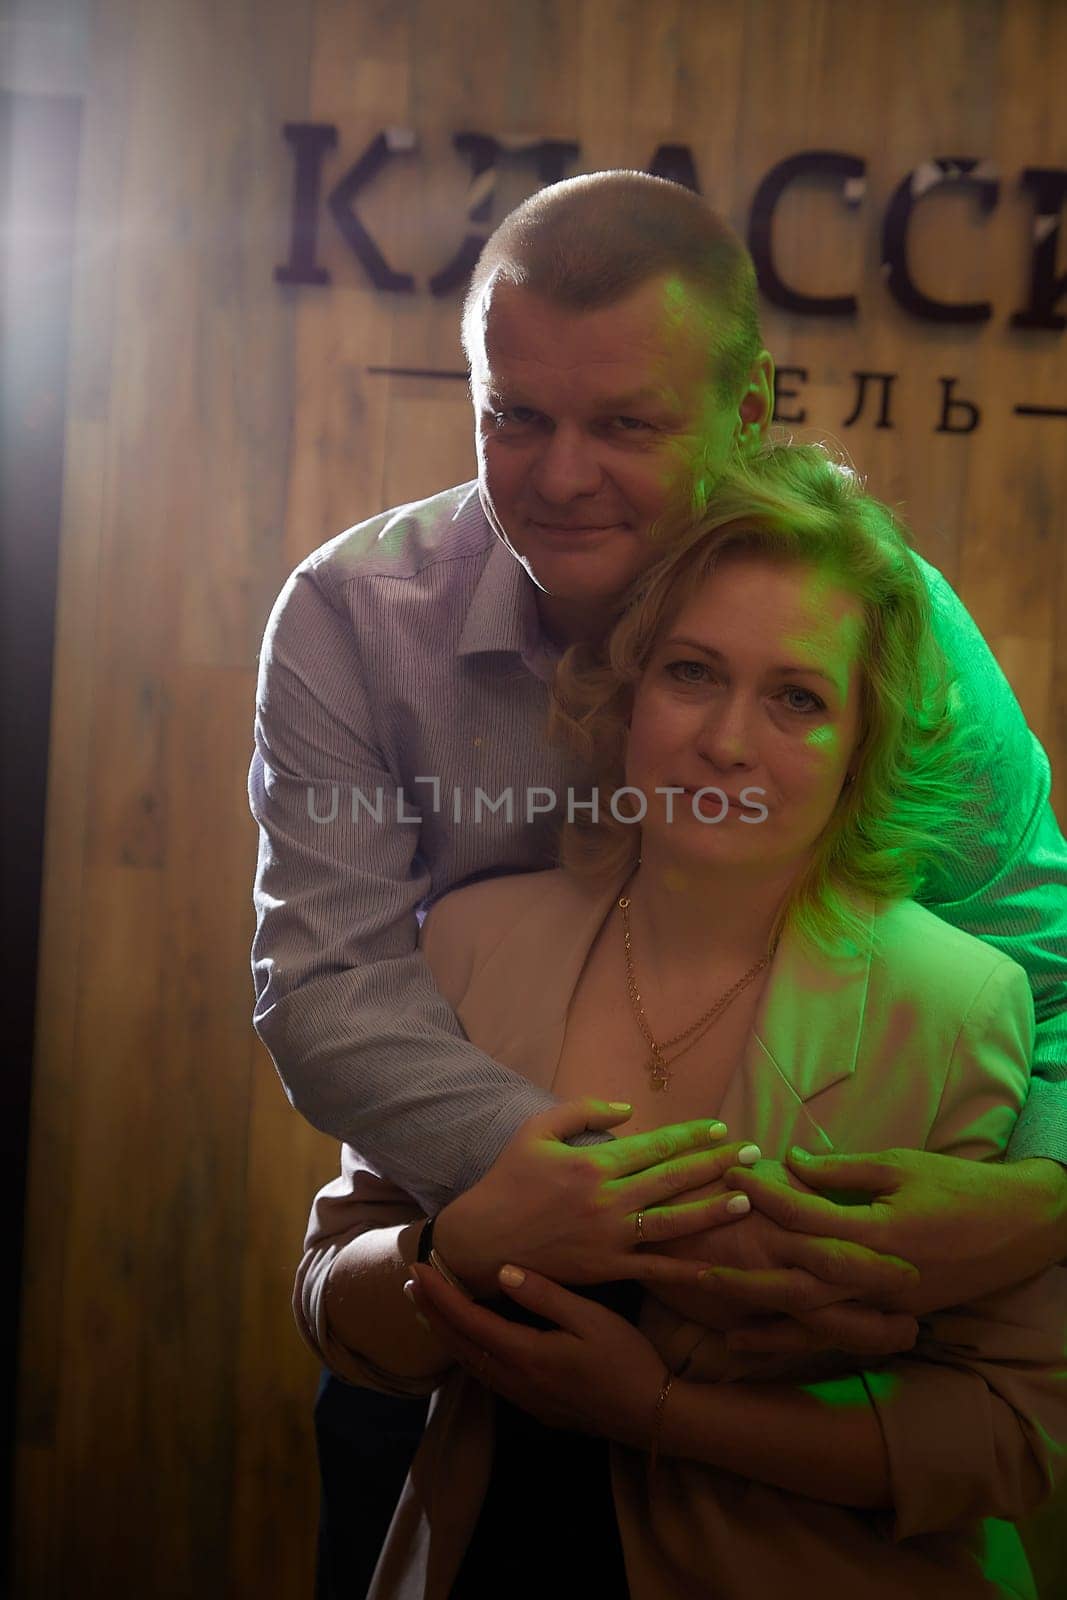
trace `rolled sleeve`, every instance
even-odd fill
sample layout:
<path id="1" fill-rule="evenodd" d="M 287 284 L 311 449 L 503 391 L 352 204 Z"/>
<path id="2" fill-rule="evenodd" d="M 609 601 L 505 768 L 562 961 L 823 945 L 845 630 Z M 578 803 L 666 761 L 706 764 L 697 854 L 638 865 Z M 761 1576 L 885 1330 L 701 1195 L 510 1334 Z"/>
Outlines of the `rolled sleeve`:
<path id="1" fill-rule="evenodd" d="M 426 1397 L 440 1384 L 441 1377 L 411 1378 L 388 1372 L 341 1343 L 333 1334 L 324 1310 L 326 1283 L 334 1261 L 350 1239 L 343 1238 L 306 1252 L 297 1270 L 292 1301 L 297 1329 L 309 1348 L 330 1371 L 349 1384 L 402 1398 Z M 415 1212 L 407 1220 L 422 1214 Z M 349 1237 L 357 1237 L 361 1229 Z"/>
<path id="2" fill-rule="evenodd" d="M 401 1228 L 425 1215 L 413 1198 L 387 1179 L 373 1172 L 350 1147 L 342 1148 L 341 1174 L 321 1189 L 312 1204 L 302 1258 L 295 1276 L 292 1304 L 297 1330 L 310 1349 L 333 1373 L 350 1384 L 401 1397 L 426 1397 L 439 1385 L 440 1377 L 411 1378 L 387 1371 L 336 1339 L 325 1310 L 326 1285 L 334 1263 L 347 1244 L 371 1231 Z"/>
<path id="3" fill-rule="evenodd" d="M 894 1507 L 884 1520 L 885 1533 L 894 1540 L 961 1527 L 988 1516 L 1016 1520 L 1027 1517 L 1049 1498 L 1063 1474 L 1067 1420 L 1067 1372 L 1064 1368 L 1064 1330 L 1067 1326 L 1067 1269 L 1058 1266 L 1016 1288 L 926 1320 L 913 1352 L 863 1376 L 886 1445 Z"/>
<path id="4" fill-rule="evenodd" d="M 1013 1520 L 1029 1515 L 1048 1498 L 1062 1473 L 1067 1427 L 1067 1268 L 1056 1266 L 1018 1285 L 924 1318 L 913 1351 L 863 1375 L 866 1389 L 880 1425 L 887 1453 L 894 1508 L 884 1519 L 885 1532 L 892 1539 L 952 1530 L 989 1516 Z M 1034 1038 L 1033 1000 L 1026 975 L 1014 961 L 998 961 L 979 988 L 959 1029 L 938 1110 L 925 1147 L 932 1152 L 991 1161 L 1002 1154 L 1027 1088 L 1027 1065 Z"/>

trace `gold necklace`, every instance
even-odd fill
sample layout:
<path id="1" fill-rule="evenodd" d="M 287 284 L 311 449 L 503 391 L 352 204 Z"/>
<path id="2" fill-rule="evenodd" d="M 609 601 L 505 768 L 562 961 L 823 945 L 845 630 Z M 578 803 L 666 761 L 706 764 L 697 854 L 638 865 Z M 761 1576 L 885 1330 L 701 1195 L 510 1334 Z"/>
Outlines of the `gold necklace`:
<path id="1" fill-rule="evenodd" d="M 769 955 L 765 956 L 690 1027 L 661 1044 L 654 1039 L 647 1023 L 633 965 L 629 913 L 631 900 L 624 894 L 617 903 L 622 915 L 628 996 L 638 1025 L 651 1051 L 651 1059 L 648 1064 L 651 1088 L 664 1091 L 670 1087 L 669 1064 L 693 1046 L 734 998 L 746 988 L 772 959 L 779 941 L 777 937 Z M 668 1060 L 664 1052 L 685 1040 L 689 1041 Z"/>

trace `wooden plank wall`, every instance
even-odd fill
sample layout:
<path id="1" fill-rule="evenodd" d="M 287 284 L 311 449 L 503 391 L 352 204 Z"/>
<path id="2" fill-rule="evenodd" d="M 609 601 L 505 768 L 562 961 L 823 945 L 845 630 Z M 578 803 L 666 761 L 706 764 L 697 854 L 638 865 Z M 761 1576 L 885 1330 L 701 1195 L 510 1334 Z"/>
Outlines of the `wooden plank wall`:
<path id="1" fill-rule="evenodd" d="M 854 213 L 823 192 L 786 197 L 776 247 L 802 289 L 861 293 L 859 322 L 810 321 L 766 309 L 768 343 L 782 364 L 808 368 L 808 423 L 846 442 L 876 491 L 906 507 L 920 548 L 956 583 L 1002 663 L 1053 763 L 1059 819 L 1067 823 L 1067 563 L 1063 555 L 1067 421 L 1015 419 L 1011 403 L 1067 404 L 1061 337 L 1009 329 L 1025 290 L 1032 204 L 1016 186 L 1022 167 L 1067 165 L 1067 6 L 1051 0 L 391 0 L 94 0 L 53 0 L 0 18 L 5 87 L 85 94 L 79 244 L 73 317 L 17 1456 L 18 1596 L 49 1600 L 76 1592 L 291 1600 L 310 1593 L 317 1497 L 310 1410 L 318 1371 L 291 1327 L 289 1292 L 311 1194 L 335 1168 L 335 1147 L 294 1115 L 249 1024 L 254 828 L 244 802 L 258 642 L 274 594 L 304 553 L 361 517 L 473 476 L 474 458 L 463 384 L 368 375 L 369 365 L 458 368 L 457 296 L 434 300 L 424 286 L 463 238 L 467 175 L 450 144 L 458 130 L 578 140 L 576 171 L 647 164 L 659 144 L 689 145 L 705 192 L 743 229 L 756 183 L 777 160 L 802 149 L 842 149 L 868 161 L 866 200 Z M 288 253 L 292 168 L 283 123 L 334 122 L 340 141 L 325 170 L 332 183 L 383 127 L 413 128 L 420 147 L 362 196 L 358 210 L 391 259 L 419 280 L 410 297 L 377 293 L 331 223 L 319 229 L 330 288 L 281 288 L 271 274 Z M 983 222 L 966 194 L 921 209 L 914 230 L 913 266 L 946 297 L 992 298 L 997 316 L 980 331 L 919 324 L 890 301 L 878 271 L 884 205 L 903 174 L 933 155 L 993 158 L 1004 176 L 999 208 Z M 855 368 L 897 371 L 895 428 L 845 428 Z M 938 376 L 984 407 L 979 432 L 936 434 Z M 515 166 L 501 179 L 495 221 L 530 189 L 530 172 Z M 1043 1567 L 1067 1570 L 1062 1534 L 1037 1537 Z"/>

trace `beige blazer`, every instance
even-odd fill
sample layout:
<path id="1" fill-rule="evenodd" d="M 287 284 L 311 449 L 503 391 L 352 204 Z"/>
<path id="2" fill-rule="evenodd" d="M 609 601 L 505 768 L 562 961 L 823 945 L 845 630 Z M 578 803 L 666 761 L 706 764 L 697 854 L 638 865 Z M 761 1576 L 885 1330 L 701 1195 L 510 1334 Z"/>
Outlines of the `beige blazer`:
<path id="1" fill-rule="evenodd" d="M 609 1443 L 611 1480 L 632 1600 L 693 1600 L 838 1594 L 881 1600 L 1035 1594 L 1017 1533 L 1005 1523 L 981 1520 L 1023 1518 L 1046 1498 L 1067 1437 L 1067 1377 L 1062 1363 L 1067 1322 L 1067 1268 L 1057 1267 L 1008 1292 L 926 1318 L 913 1352 L 877 1364 L 865 1386 L 882 1429 L 895 1499 L 890 1512 L 852 1510 L 795 1495 L 689 1460 L 662 1457 L 650 1494 L 644 1454 Z M 1027 1092 L 1035 1019 L 1028 978 L 1020 965 L 909 900 L 886 905 L 856 900 L 868 933 L 857 959 L 832 968 L 786 932 L 773 959 L 743 1062 L 712 1114 L 778 1159 L 794 1141 L 815 1152 L 924 1148 L 975 1160 L 1000 1156 Z M 335 1340 L 322 1315 L 322 1288 L 337 1250 L 365 1230 L 405 1222 L 422 1214 L 416 1202 L 342 1146 L 342 1172 L 315 1199 L 293 1297 L 298 1326 L 315 1353 L 343 1380 L 391 1394 L 433 1396 L 426 1427 L 378 1563 L 368 1600 L 447 1600 L 486 1492 L 493 1451 L 493 1397 L 456 1366 L 435 1387 L 386 1372 Z M 436 981 L 474 1043 L 502 1063 L 551 1088 L 559 1059 L 569 1004 L 586 956 L 619 890 L 588 889 L 560 870 L 484 881 L 456 892 L 434 906 L 423 929 L 423 947 Z M 722 1335 L 688 1322 L 646 1294 L 638 1324 L 673 1371 L 695 1382 L 820 1374 L 826 1365 L 727 1353 Z"/>

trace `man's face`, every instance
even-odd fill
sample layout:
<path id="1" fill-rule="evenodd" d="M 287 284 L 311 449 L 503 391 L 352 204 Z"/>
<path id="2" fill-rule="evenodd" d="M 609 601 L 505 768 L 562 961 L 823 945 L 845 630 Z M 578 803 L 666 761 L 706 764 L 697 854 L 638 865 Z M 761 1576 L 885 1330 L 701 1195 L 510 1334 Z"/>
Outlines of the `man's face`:
<path id="1" fill-rule="evenodd" d="M 520 286 L 497 282 L 490 290 L 483 358 L 475 357 L 472 373 L 481 500 L 490 523 L 548 599 L 547 615 L 555 604 L 571 619 L 586 606 L 593 615 L 621 594 L 658 553 L 647 534 L 677 486 L 689 490 L 695 471 L 717 472 L 727 461 L 746 415 L 744 406 L 724 403 L 708 384 L 708 326 L 691 293 L 675 279 L 663 277 L 648 282 L 612 307 L 581 313 L 563 310 Z M 765 422 L 769 398 L 769 361 L 766 357 L 766 377 L 746 398 L 747 414 Z"/>

